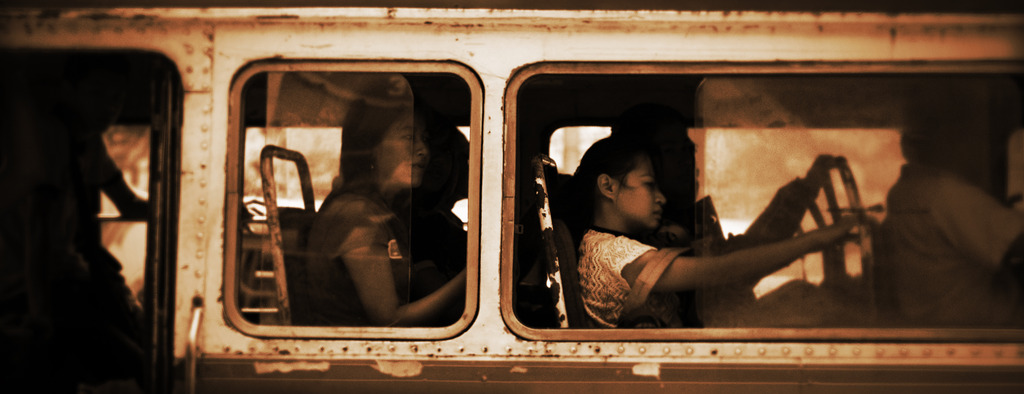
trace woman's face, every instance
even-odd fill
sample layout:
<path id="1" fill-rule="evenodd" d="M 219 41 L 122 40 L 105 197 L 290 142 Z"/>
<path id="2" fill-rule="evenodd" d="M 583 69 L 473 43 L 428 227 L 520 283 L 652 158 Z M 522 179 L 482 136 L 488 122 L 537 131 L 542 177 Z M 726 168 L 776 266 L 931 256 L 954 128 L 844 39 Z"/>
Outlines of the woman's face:
<path id="1" fill-rule="evenodd" d="M 651 161 L 645 154 L 638 159 L 636 167 L 628 173 L 619 183 L 619 187 L 614 198 L 614 203 L 619 211 L 625 228 L 619 230 L 633 234 L 641 234 L 655 229 L 659 226 L 662 214 L 662 207 L 665 202 L 665 197 L 661 192 L 657 184 Z"/>
<path id="2" fill-rule="evenodd" d="M 413 117 L 407 114 L 397 121 L 389 128 L 376 151 L 376 168 L 379 174 L 379 179 L 385 188 L 409 188 L 418 187 L 422 181 L 424 173 L 430 158 L 425 133 L 422 127 L 414 127 Z"/>

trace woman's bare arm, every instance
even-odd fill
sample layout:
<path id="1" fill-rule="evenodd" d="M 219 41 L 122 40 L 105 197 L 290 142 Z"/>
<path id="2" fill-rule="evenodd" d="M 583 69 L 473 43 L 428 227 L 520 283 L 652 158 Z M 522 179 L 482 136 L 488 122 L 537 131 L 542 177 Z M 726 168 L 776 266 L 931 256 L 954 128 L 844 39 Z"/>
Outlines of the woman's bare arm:
<path id="1" fill-rule="evenodd" d="M 663 292 L 691 290 L 712 285 L 727 283 L 757 275 L 763 275 L 780 268 L 807 253 L 821 248 L 848 234 L 858 221 L 853 217 L 844 219 L 837 224 L 807 233 L 790 239 L 737 251 L 719 256 L 698 257 L 680 256 L 675 258 L 653 287 L 653 291 Z M 622 269 L 622 275 L 632 287 L 648 260 L 642 256 Z"/>
<path id="2" fill-rule="evenodd" d="M 341 256 L 351 275 L 361 302 L 369 318 L 377 326 L 412 326 L 430 323 L 438 317 L 444 309 L 464 294 L 466 272 L 464 271 L 435 291 L 418 300 L 404 305 L 400 305 L 386 248 L 369 245 L 353 249 Z"/>

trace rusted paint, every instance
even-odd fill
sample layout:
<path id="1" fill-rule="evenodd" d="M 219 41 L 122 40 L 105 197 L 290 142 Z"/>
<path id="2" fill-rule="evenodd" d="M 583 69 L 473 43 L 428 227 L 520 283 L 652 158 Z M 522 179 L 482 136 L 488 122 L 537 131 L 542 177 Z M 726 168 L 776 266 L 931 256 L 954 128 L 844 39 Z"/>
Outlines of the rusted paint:
<path id="1" fill-rule="evenodd" d="M 256 19 L 261 21 L 272 20 L 282 20 L 299 19 L 299 15 L 285 14 L 278 15 L 262 15 L 256 16 Z"/>
<path id="2" fill-rule="evenodd" d="M 642 376 L 653 377 L 660 380 L 660 363 L 641 363 L 633 366 L 632 370 L 634 375 L 638 376 Z"/>
<path id="3" fill-rule="evenodd" d="M 327 361 L 319 362 L 310 362 L 306 361 L 292 362 L 266 362 L 256 361 L 254 364 L 255 373 L 258 375 L 277 372 L 286 373 L 290 373 L 296 371 L 310 371 L 327 372 L 331 366 Z"/>
<path id="4" fill-rule="evenodd" d="M 419 376 L 422 372 L 422 363 L 410 360 L 395 361 L 389 360 L 382 360 L 378 359 L 372 367 L 383 374 L 402 378 Z"/>

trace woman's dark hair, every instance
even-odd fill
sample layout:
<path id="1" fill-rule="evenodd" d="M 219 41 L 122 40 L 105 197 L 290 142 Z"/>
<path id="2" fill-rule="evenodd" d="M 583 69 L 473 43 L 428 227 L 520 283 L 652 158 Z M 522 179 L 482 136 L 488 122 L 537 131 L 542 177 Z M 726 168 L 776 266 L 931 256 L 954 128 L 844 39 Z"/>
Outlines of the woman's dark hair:
<path id="1" fill-rule="evenodd" d="M 566 223 L 576 245 L 580 243 L 583 235 L 593 222 L 597 196 L 596 183 L 599 175 L 606 174 L 616 179 L 623 180 L 627 174 L 638 166 L 641 157 L 650 155 L 644 145 L 631 138 L 609 137 L 595 142 L 584 154 L 575 173 L 560 190 L 560 192 L 552 202 L 552 213 Z"/>
<path id="2" fill-rule="evenodd" d="M 694 124 L 693 120 L 688 118 L 669 106 L 653 103 L 642 103 L 629 108 L 621 114 L 611 129 L 612 136 L 632 138 L 647 142 L 652 141 L 658 128 L 666 124 L 679 123 L 688 127 Z"/>

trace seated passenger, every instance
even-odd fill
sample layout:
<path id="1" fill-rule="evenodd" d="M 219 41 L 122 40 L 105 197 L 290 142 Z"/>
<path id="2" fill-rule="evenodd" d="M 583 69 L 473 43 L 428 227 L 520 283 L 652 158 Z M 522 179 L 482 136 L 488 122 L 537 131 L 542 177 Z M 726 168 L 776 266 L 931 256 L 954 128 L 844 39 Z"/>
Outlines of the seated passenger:
<path id="1" fill-rule="evenodd" d="M 1020 269 L 1024 255 L 1024 214 L 1008 207 L 967 179 L 979 178 L 966 173 L 973 163 L 982 162 L 968 157 L 949 136 L 943 137 L 942 124 L 931 127 L 907 130 L 901 139 L 901 148 L 907 160 L 895 185 L 890 189 L 887 197 L 888 213 L 880 228 L 880 248 L 877 278 L 882 306 L 891 308 L 892 324 L 920 327 L 1024 327 L 1024 294 L 1013 270 Z M 960 136 L 964 128 L 953 126 Z"/>
<path id="2" fill-rule="evenodd" d="M 698 187 L 696 176 L 699 171 L 696 166 L 695 155 L 696 146 L 687 133 L 688 128 L 692 127 L 694 122 L 671 107 L 654 103 L 643 103 L 631 107 L 621 114 L 618 120 L 612 128 L 612 136 L 630 138 L 645 144 L 652 161 L 656 179 L 665 196 L 662 225 L 649 240 L 656 246 L 687 246 L 704 235 L 696 213 L 696 199 Z"/>
<path id="3" fill-rule="evenodd" d="M 391 114 L 375 121 L 368 114 L 343 129 L 342 156 L 342 170 L 344 183 L 327 197 L 313 223 L 307 248 L 310 256 L 305 276 L 308 316 L 295 323 L 311 325 L 370 326 L 411 326 L 432 324 L 448 306 L 460 300 L 465 285 L 465 270 L 435 291 L 415 301 L 410 298 L 410 278 L 412 270 L 408 208 L 411 189 L 421 183 L 430 156 L 421 124 L 414 127 L 412 110 L 407 110 L 396 116 Z"/>
<path id="4" fill-rule="evenodd" d="M 857 222 L 851 216 L 832 226 L 804 234 L 798 237 L 717 256 L 703 257 L 684 256 L 685 248 L 656 248 L 637 240 L 658 228 L 666 199 L 656 182 L 650 156 L 643 145 L 620 138 L 610 137 L 597 142 L 585 153 L 575 174 L 567 186 L 574 194 L 575 203 L 564 208 L 577 210 L 568 214 L 567 218 L 583 218 L 583 223 L 569 224 L 570 229 L 583 229 L 579 250 L 579 271 L 584 302 L 588 314 L 599 327 L 615 327 L 640 315 L 653 316 L 657 322 L 654 326 L 681 327 L 679 303 L 674 292 L 697 289 L 770 273 L 804 254 L 823 247 L 842 238 Z"/>

